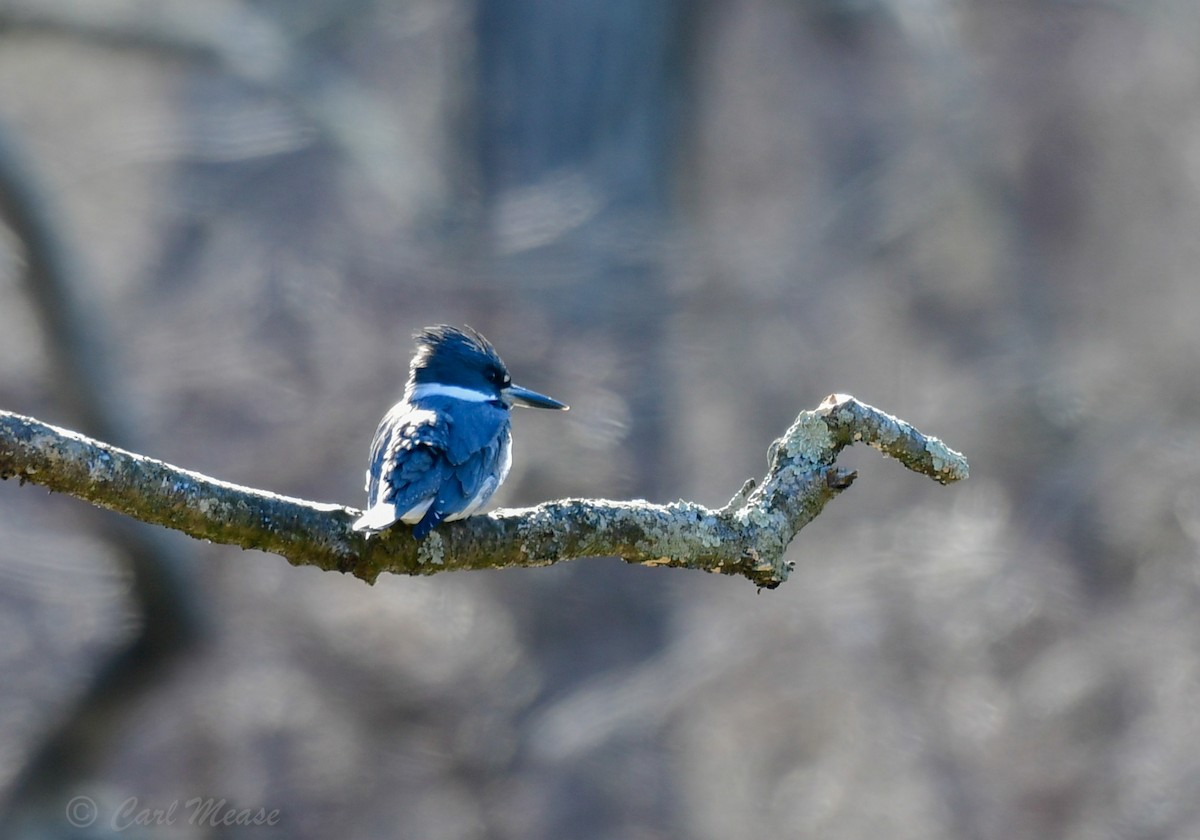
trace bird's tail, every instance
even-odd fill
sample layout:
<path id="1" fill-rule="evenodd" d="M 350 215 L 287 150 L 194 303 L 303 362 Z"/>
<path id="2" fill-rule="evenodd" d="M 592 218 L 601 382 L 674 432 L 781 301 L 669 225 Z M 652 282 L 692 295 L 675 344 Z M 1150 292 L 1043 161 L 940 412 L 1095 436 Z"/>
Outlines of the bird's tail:
<path id="1" fill-rule="evenodd" d="M 365 532 L 369 535 L 384 531 L 393 524 L 397 518 L 394 505 L 386 502 L 381 502 L 364 512 L 352 525 L 353 530 Z"/>

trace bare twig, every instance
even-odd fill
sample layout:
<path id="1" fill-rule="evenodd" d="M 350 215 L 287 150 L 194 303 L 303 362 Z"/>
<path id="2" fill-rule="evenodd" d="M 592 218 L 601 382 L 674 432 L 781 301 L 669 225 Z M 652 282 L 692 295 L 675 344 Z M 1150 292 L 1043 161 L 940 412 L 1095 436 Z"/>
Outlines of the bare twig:
<path id="1" fill-rule="evenodd" d="M 790 570 L 783 553 L 797 532 L 853 481 L 855 474 L 834 465 L 840 450 L 861 441 L 944 484 L 968 477 L 965 457 L 900 420 L 845 395 L 833 395 L 814 411 L 804 411 L 770 450 L 770 469 L 762 482 L 718 511 L 684 501 L 667 505 L 568 498 L 521 510 L 503 510 L 444 525 L 420 543 L 403 527 L 371 540 L 349 528 L 359 511 L 334 504 L 319 504 L 230 484 L 138 455 L 12 413 L 0 412 L 0 478 L 16 477 L 203 539 L 276 553 L 296 564 L 346 572 L 372 583 L 379 573 L 429 574 L 445 570 L 540 566 L 583 556 L 616 555 L 631 563 L 680 567 L 745 576 L 761 587 L 773 588 L 786 579 Z"/>

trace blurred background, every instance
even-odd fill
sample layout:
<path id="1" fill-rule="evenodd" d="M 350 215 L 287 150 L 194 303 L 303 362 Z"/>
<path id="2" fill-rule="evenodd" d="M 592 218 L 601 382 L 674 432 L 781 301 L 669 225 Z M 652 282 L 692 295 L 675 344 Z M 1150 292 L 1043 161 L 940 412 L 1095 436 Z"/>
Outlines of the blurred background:
<path id="1" fill-rule="evenodd" d="M 315 500 L 362 505 L 362 475 L 374 425 L 402 390 L 414 330 L 431 323 L 471 324 L 492 338 L 519 382 L 572 404 L 569 415 L 527 412 L 515 418 L 515 469 L 497 501 L 514 506 L 567 495 L 724 503 L 748 477 L 764 473 L 767 447 L 799 412 L 842 390 L 904 418 L 969 455 L 972 479 L 945 489 L 867 451 L 845 456 L 861 478 L 792 544 L 797 570 L 780 590 L 758 593 L 746 581 L 595 559 L 544 569 L 361 581 L 142 527 L 36 488 L 0 483 L 0 790 L 8 836 L 67 836 L 75 796 L 96 803 L 90 834 L 105 837 L 120 806 L 179 811 L 126 836 L 352 838 L 1194 838 L 1200 835 L 1200 395 L 1200 234 L 1200 13 L 1192 3 L 904 0 L 571 0 L 525 3 L 509 0 L 1 0 L 0 34 L 0 404 L 226 480 Z M 197 826 L 183 807 L 194 797 L 280 813 L 275 828 Z"/>

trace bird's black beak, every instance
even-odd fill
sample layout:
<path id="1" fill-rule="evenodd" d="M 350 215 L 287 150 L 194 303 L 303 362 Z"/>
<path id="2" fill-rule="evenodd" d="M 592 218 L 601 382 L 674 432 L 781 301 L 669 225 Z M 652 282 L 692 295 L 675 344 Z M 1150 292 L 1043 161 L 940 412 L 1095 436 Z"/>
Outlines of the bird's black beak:
<path id="1" fill-rule="evenodd" d="M 503 389 L 502 394 L 507 403 L 536 408 L 564 410 L 570 408 L 565 404 L 541 394 L 514 384 L 510 384 Z"/>

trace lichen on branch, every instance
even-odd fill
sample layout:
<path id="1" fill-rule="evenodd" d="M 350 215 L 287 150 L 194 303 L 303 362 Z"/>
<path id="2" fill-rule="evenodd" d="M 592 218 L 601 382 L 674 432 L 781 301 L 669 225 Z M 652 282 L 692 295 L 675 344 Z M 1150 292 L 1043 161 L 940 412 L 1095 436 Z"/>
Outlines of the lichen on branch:
<path id="1" fill-rule="evenodd" d="M 404 525 L 371 539 L 350 528 L 359 510 L 335 504 L 315 503 L 228 483 L 142 456 L 27 417 L 0 411 L 0 478 L 18 478 L 199 539 L 275 553 L 294 563 L 349 573 L 371 583 L 380 573 L 429 574 L 449 570 L 542 566 L 586 556 L 618 556 L 630 563 L 679 567 L 744 576 L 761 587 L 774 588 L 786 579 L 791 567 L 783 555 L 796 534 L 821 511 L 827 502 L 850 486 L 857 474 L 836 466 L 837 456 L 844 447 L 862 442 L 945 485 L 968 477 L 965 457 L 908 424 L 846 395 L 831 395 L 815 410 L 802 412 L 786 433 L 769 447 L 769 470 L 760 482 L 748 481 L 726 506 L 715 510 L 684 501 L 663 505 L 640 501 L 565 499 L 523 509 L 504 509 L 443 525 L 419 543 Z"/>

